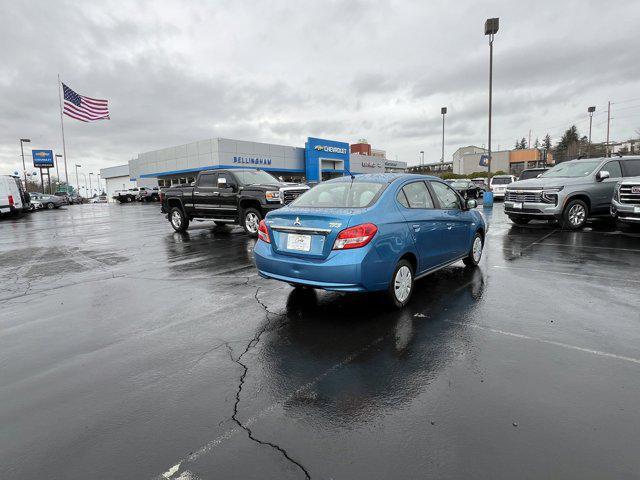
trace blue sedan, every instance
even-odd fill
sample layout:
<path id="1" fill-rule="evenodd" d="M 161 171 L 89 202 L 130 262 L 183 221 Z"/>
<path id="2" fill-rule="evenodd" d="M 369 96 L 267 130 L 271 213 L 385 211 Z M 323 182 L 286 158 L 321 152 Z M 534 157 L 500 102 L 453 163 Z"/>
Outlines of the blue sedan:
<path id="1" fill-rule="evenodd" d="M 407 304 L 413 291 L 414 280 L 460 260 L 469 266 L 476 266 L 481 258 L 487 227 L 483 216 L 475 209 L 475 200 L 464 201 L 457 192 L 440 179 L 429 176 L 406 174 L 365 174 L 354 177 L 342 177 L 321 183 L 287 206 L 271 212 L 260 222 L 259 237 L 254 250 L 256 265 L 261 276 L 278 280 L 295 285 L 338 291 L 357 292 L 386 291 L 392 304 L 399 308 Z"/>

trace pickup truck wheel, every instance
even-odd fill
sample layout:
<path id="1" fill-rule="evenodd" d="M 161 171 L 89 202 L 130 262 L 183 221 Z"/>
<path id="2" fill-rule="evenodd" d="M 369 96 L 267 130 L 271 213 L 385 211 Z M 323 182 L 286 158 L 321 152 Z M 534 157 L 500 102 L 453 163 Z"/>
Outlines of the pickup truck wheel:
<path id="1" fill-rule="evenodd" d="M 576 230 L 584 227 L 588 216 L 588 208 L 585 202 L 581 200 L 576 199 L 569 202 L 564 209 L 562 219 L 562 226 L 567 229 Z"/>
<path id="2" fill-rule="evenodd" d="M 126 202 L 128 202 L 128 203 L 132 202 L 132 197 L 128 196 L 126 198 Z"/>
<path id="3" fill-rule="evenodd" d="M 253 237 L 257 237 L 258 233 L 259 222 L 262 218 L 261 213 L 257 209 L 253 208 L 248 208 L 243 211 L 242 220 L 242 225 L 246 233 Z"/>
<path id="4" fill-rule="evenodd" d="M 181 208 L 173 207 L 169 213 L 169 220 L 171 224 L 175 231 L 180 232 L 184 232 L 188 229 L 189 225 L 189 220 L 184 214 Z"/>

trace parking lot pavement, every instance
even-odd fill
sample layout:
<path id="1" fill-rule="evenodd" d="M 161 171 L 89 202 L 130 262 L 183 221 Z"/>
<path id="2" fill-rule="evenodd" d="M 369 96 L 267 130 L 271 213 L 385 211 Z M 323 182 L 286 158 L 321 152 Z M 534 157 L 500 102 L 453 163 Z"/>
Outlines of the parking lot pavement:
<path id="1" fill-rule="evenodd" d="M 239 230 L 194 223 L 187 234 L 174 233 L 155 205 L 79 205 L 0 222 L 0 419 L 0 477 L 26 479 L 205 478 L 493 478 L 639 478 L 638 433 L 640 429 L 640 236 L 597 221 L 582 232 L 565 232 L 550 224 L 510 225 L 499 204 L 484 212 L 491 225 L 481 266 L 470 271 L 458 263 L 419 281 L 410 305 L 399 313 L 386 310 L 378 296 L 301 291 L 258 277 L 252 263 L 253 242 Z"/>

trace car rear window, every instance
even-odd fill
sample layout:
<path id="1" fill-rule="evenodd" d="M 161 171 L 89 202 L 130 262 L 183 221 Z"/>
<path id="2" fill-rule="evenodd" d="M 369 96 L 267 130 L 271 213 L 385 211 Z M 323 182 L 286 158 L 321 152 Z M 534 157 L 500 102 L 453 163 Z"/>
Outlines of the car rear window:
<path id="1" fill-rule="evenodd" d="M 492 180 L 492 184 L 495 185 L 501 185 L 508 184 L 512 183 L 512 179 L 509 177 L 497 177 L 499 178 L 494 177 Z"/>
<path id="2" fill-rule="evenodd" d="M 377 199 L 384 188 L 386 184 L 369 182 L 349 182 L 341 181 L 323 183 L 309 190 L 292 203 L 291 205 L 297 207 L 336 208 L 364 208 L 374 203 Z"/>

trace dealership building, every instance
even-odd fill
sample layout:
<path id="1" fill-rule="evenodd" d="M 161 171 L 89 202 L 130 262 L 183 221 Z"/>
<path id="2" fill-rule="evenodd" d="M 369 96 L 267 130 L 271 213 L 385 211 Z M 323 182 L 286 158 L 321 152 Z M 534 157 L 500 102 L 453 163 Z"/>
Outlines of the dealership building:
<path id="1" fill-rule="evenodd" d="M 299 147 L 221 138 L 214 138 L 138 154 L 137 158 L 130 160 L 128 166 L 130 180 L 137 182 L 157 181 L 160 187 L 192 182 L 199 172 L 205 170 L 244 168 L 258 168 L 269 172 L 285 181 L 303 181 L 309 183 L 314 183 L 350 173 L 356 174 L 390 172 L 404 172 L 407 166 L 406 162 L 388 160 L 382 151 L 358 148 L 354 151 L 348 143 L 333 140 L 308 137 L 304 147 Z"/>

